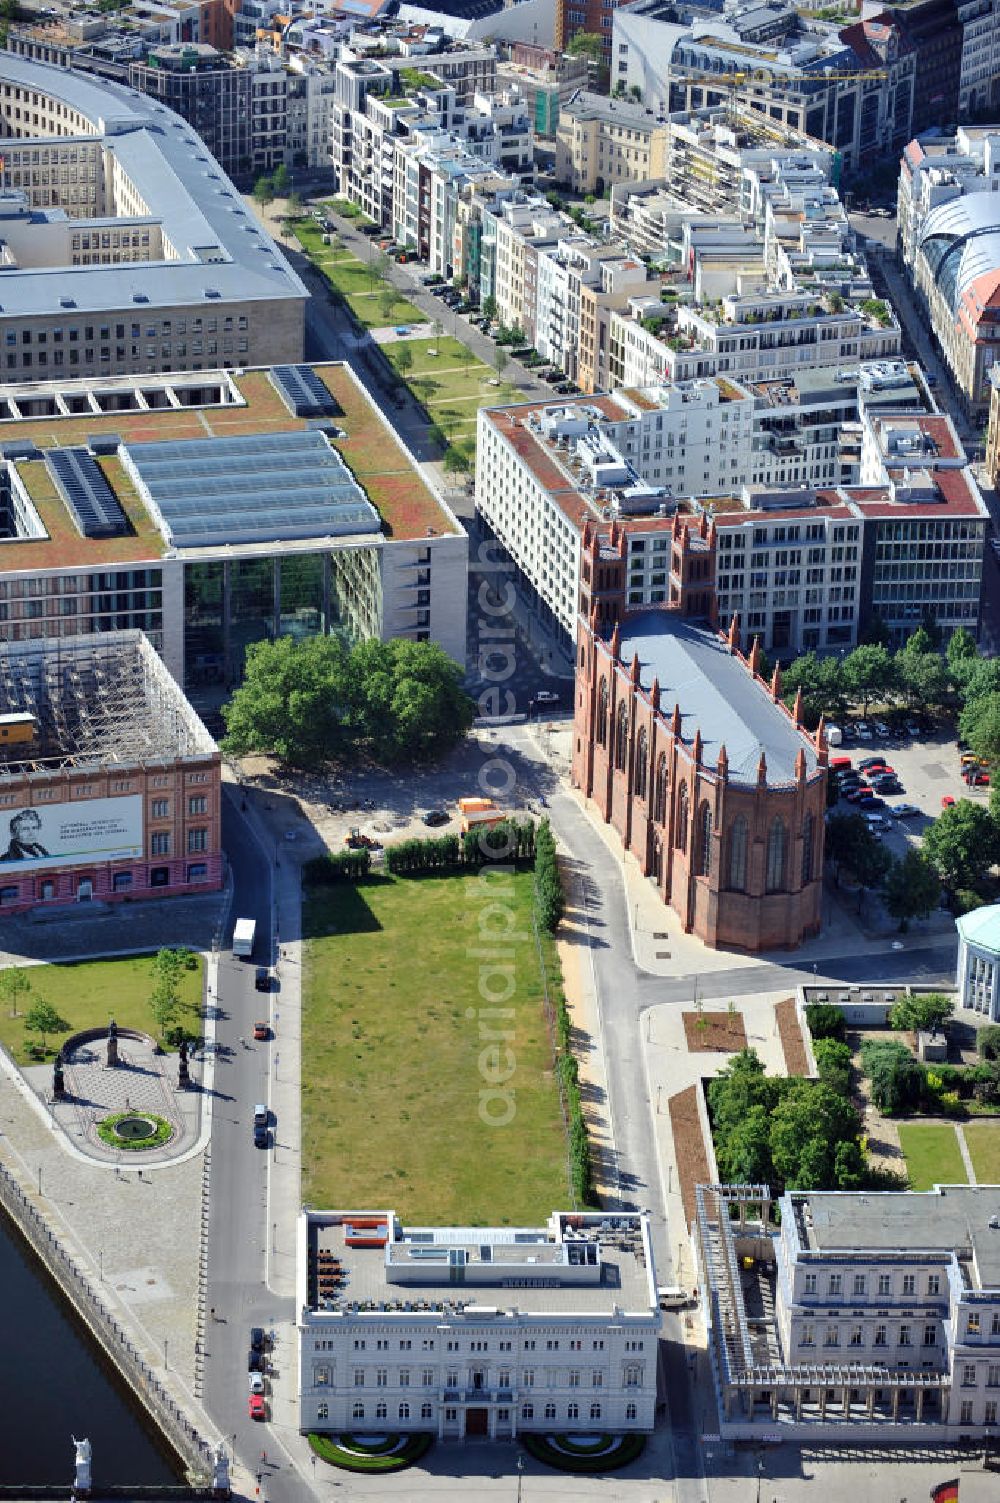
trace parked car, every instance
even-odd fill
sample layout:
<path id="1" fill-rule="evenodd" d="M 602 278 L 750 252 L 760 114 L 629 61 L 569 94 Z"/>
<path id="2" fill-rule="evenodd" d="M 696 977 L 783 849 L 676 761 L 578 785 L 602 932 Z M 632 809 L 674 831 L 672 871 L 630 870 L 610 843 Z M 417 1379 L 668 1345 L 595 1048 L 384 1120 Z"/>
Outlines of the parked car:
<path id="1" fill-rule="evenodd" d="M 450 817 L 445 811 L 439 810 L 428 810 L 421 817 L 424 824 L 429 827 L 434 828 L 438 827 L 449 822 Z"/>
<path id="2" fill-rule="evenodd" d="M 980 768 L 973 768 L 964 774 L 965 780 L 969 786 L 990 786 L 990 773 Z"/>
<path id="3" fill-rule="evenodd" d="M 873 728 L 875 736 L 882 739 L 886 739 L 891 737 L 893 733 L 891 728 L 886 722 L 876 722 Z"/>
<path id="4" fill-rule="evenodd" d="M 856 725 L 856 732 L 859 739 L 864 740 L 872 740 L 872 731 L 870 725 L 864 721 L 859 721 Z"/>
<path id="5" fill-rule="evenodd" d="M 905 788 L 896 777 L 873 779 L 874 791 L 880 795 L 899 795 L 905 793 Z"/>
<path id="6" fill-rule="evenodd" d="M 271 988 L 271 977 L 269 968 L 266 966 L 257 966 L 255 974 L 255 989 L 260 992 L 269 993 Z"/>
<path id="7" fill-rule="evenodd" d="M 263 1351 L 266 1344 L 266 1340 L 264 1328 L 257 1326 L 250 1328 L 250 1341 L 252 1350 Z"/>
<path id="8" fill-rule="evenodd" d="M 956 803 L 955 797 L 949 795 L 944 795 L 941 800 L 941 805 L 942 809 L 953 807 Z"/>
<path id="9" fill-rule="evenodd" d="M 848 743 L 856 739 L 856 735 L 855 728 L 849 722 L 840 728 L 842 741 Z"/>
<path id="10" fill-rule="evenodd" d="M 259 1149 L 267 1149 L 269 1145 L 269 1134 L 267 1126 L 255 1123 L 253 1127 L 253 1142 L 255 1147 Z"/>
<path id="11" fill-rule="evenodd" d="M 561 395 L 569 395 L 573 393 L 575 389 L 572 383 L 564 381 L 560 381 L 554 388 L 555 392 Z"/>
<path id="12" fill-rule="evenodd" d="M 858 766 L 861 771 L 869 772 L 878 769 L 885 769 L 887 765 L 883 756 L 879 755 L 873 755 L 860 760 Z"/>
<path id="13" fill-rule="evenodd" d="M 248 1398 L 248 1409 L 249 1417 L 256 1421 L 264 1421 L 266 1417 L 266 1410 L 265 1401 L 262 1395 L 255 1393 L 251 1393 Z"/>
<path id="14" fill-rule="evenodd" d="M 539 704 L 558 704 L 560 699 L 559 695 L 556 691 L 542 689 L 537 691 L 534 697 L 535 702 Z"/>
<path id="15" fill-rule="evenodd" d="M 923 812 L 918 806 L 910 803 L 902 803 L 894 806 L 892 812 L 897 818 L 902 819 L 917 817 L 921 816 Z"/>
<path id="16" fill-rule="evenodd" d="M 265 1383 L 263 1374 L 259 1373 L 250 1373 L 248 1376 L 248 1390 L 250 1394 L 258 1394 L 263 1395 L 265 1391 Z"/>
<path id="17" fill-rule="evenodd" d="M 906 722 L 905 729 L 907 735 L 918 739 L 923 733 L 922 728 L 918 722 L 911 720 Z"/>
<path id="18" fill-rule="evenodd" d="M 877 810 L 881 810 L 887 807 L 883 799 L 873 794 L 869 794 L 858 801 L 858 806 L 863 812 L 867 814 Z"/>
<path id="19" fill-rule="evenodd" d="M 263 1372 L 264 1368 L 264 1355 L 262 1350 L 251 1347 L 248 1354 L 248 1372 Z"/>
<path id="20" fill-rule="evenodd" d="M 254 1040 L 262 1040 L 266 1041 L 270 1036 L 270 1031 L 269 1024 L 264 1020 L 258 1020 L 254 1022 L 253 1033 Z"/>
<path id="21" fill-rule="evenodd" d="M 873 796 L 873 792 L 872 788 L 865 784 L 861 784 L 847 792 L 846 797 L 849 803 L 860 804 L 861 800 Z"/>
<path id="22" fill-rule="evenodd" d="M 546 382 L 551 384 L 562 381 L 563 377 L 562 372 L 554 369 L 545 373 L 543 378 Z"/>

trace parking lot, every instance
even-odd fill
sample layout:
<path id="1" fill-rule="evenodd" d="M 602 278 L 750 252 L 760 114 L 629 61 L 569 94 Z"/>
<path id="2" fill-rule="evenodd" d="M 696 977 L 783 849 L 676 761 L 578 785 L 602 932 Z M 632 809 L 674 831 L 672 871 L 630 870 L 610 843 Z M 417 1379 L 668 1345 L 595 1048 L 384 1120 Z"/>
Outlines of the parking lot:
<path id="1" fill-rule="evenodd" d="M 961 775 L 961 753 L 954 736 L 938 733 L 917 737 L 896 734 L 848 741 L 830 749 L 831 762 L 845 756 L 850 757 L 853 768 L 860 771 L 860 762 L 876 755 L 883 755 L 887 764 L 896 772 L 904 792 L 882 795 L 886 807 L 872 812 L 884 820 L 883 828 L 876 832 L 895 856 L 902 855 L 908 844 L 918 844 L 930 821 L 941 812 L 943 798 L 966 799 L 988 805 L 990 790 L 987 786 L 967 786 Z M 902 805 L 915 805 L 922 813 L 906 818 L 897 818 L 892 811 Z M 836 813 L 865 813 L 854 804 L 842 798 L 836 806 Z"/>

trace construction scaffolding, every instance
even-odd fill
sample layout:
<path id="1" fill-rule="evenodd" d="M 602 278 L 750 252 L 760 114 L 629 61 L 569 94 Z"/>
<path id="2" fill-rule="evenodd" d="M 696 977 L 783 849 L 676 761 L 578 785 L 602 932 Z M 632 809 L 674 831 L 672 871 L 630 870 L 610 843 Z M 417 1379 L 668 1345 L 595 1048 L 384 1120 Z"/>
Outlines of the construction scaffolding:
<path id="1" fill-rule="evenodd" d="M 32 773 L 53 773 L 65 768 L 125 768 L 214 755 L 217 746 L 142 631 L 130 630 L 105 634 L 0 643 L 0 714 L 29 714 L 36 719 L 33 741 L 0 749 L 0 779 Z"/>

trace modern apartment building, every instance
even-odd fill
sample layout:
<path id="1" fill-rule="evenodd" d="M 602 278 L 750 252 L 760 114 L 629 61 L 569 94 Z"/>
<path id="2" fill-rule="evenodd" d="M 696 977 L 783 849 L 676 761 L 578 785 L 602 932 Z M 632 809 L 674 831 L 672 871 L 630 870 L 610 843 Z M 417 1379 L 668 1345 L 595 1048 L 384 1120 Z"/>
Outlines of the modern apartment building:
<path id="1" fill-rule="evenodd" d="M 392 1210 L 304 1211 L 298 1220 L 297 1295 L 299 1350 L 299 1426 L 302 1432 L 433 1432 L 446 1441 L 478 1437 L 513 1441 L 519 1433 L 651 1432 L 656 1400 L 660 1317 L 648 1223 L 646 1216 L 554 1212 L 544 1227 L 405 1227 Z"/>
<path id="2" fill-rule="evenodd" d="M 16 383 L 163 371 L 194 371 L 302 358 L 306 289 L 191 127 L 166 108 L 131 90 L 0 53 L 0 102 L 6 138 L 2 211 L 4 291 L 0 320 L 4 381 Z"/>
<path id="3" fill-rule="evenodd" d="M 916 63 L 915 51 L 903 43 L 895 22 L 862 22 L 838 32 L 837 26 L 802 16 L 791 7 L 775 3 L 733 6 L 723 20 L 692 15 L 682 9 L 638 6 L 615 11 L 612 18 L 612 85 L 636 90 L 645 107 L 664 114 L 726 104 L 734 88 L 718 76 L 739 74 L 738 102 L 766 117 L 831 145 L 844 172 L 856 171 L 878 158 L 890 143 L 902 146 L 912 132 Z"/>
<path id="4" fill-rule="evenodd" d="M 986 416 L 990 400 L 989 374 L 1000 347 L 1000 128 L 996 127 L 961 127 L 952 137 L 936 133 L 911 140 L 902 157 L 898 193 L 899 244 L 906 270 L 925 307 L 931 325 L 969 414 L 977 421 Z"/>
<path id="5" fill-rule="evenodd" d="M 820 371 L 801 389 L 780 385 L 748 389 L 722 377 L 669 388 L 620 389 L 608 396 L 481 411 L 477 446 L 476 509 L 506 548 L 546 619 L 573 638 L 584 525 L 617 521 L 627 555 L 625 608 L 683 604 L 669 573 L 669 535 L 676 518 L 706 516 L 714 525 L 701 547 L 709 564 L 700 613 L 724 627 L 734 616 L 769 654 L 787 659 L 806 651 L 848 650 L 876 617 L 900 646 L 928 613 L 946 633 L 959 626 L 977 632 L 988 515 L 950 419 L 919 409 L 920 391 L 899 374 L 876 366 L 852 372 L 840 397 L 835 375 L 824 390 Z M 838 436 L 839 415 L 849 398 L 855 415 Z"/>
<path id="6" fill-rule="evenodd" d="M 433 492 L 348 367 L 330 365 L 57 383 L 5 384 L 0 405 L 0 441 L 4 446 L 0 494 L 0 644 L 140 628 L 196 703 L 213 708 L 241 678 L 248 645 L 286 635 L 302 638 L 340 628 L 357 638 L 432 640 L 464 662 L 467 536 L 441 498 Z"/>
<path id="7" fill-rule="evenodd" d="M 720 1429 L 730 1439 L 774 1438 L 853 1443 L 975 1441 L 995 1434 L 1000 1398 L 1000 1236 L 996 1187 L 943 1185 L 925 1193 L 789 1192 L 779 1198 L 780 1228 L 771 1217 L 771 1194 L 766 1186 L 706 1185 L 698 1188 L 695 1234 L 713 1370 L 720 1398 Z M 761 1303 L 774 1317 L 760 1321 Z"/>

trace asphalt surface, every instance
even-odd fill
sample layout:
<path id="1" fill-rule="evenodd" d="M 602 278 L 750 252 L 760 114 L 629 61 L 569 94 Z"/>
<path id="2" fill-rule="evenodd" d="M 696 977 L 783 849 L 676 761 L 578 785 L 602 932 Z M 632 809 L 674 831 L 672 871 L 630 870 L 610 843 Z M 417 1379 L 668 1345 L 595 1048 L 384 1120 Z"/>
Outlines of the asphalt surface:
<path id="1" fill-rule="evenodd" d="M 266 1014 L 267 999 L 253 987 L 256 964 L 274 963 L 271 923 L 271 866 L 243 820 L 233 790 L 224 784 L 223 839 L 233 873 L 234 899 L 218 967 L 216 1101 L 213 1117 L 208 1244 L 208 1281 L 215 1318 L 208 1317 L 205 1333 L 204 1395 L 206 1408 L 250 1471 L 267 1471 L 269 1500 L 306 1496 L 302 1483 L 286 1484 L 260 1456 L 267 1443 L 266 1429 L 248 1417 L 248 1365 L 249 1327 L 259 1324 L 267 1329 L 294 1318 L 293 1301 L 274 1298 L 265 1285 L 266 1240 L 268 1235 L 267 1174 L 270 1152 L 253 1147 L 252 1122 L 254 1104 L 269 1102 L 268 1073 L 271 1043 L 252 1041 L 253 1020 Z M 233 923 L 237 917 L 254 917 L 257 929 L 253 962 L 236 959 L 230 953 Z"/>

